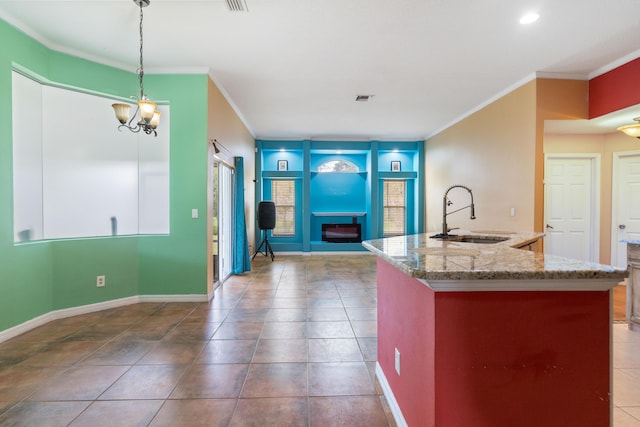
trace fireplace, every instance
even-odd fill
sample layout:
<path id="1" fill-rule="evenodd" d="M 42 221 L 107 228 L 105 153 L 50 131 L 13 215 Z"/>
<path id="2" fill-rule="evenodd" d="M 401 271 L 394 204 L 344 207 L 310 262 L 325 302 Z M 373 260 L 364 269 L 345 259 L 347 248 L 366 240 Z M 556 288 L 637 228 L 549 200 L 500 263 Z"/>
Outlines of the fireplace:
<path id="1" fill-rule="evenodd" d="M 356 223 L 348 224 L 342 224 L 331 223 L 327 224 L 322 224 L 322 241 L 337 243 L 347 243 L 360 242 L 362 241 L 361 228 L 361 224 Z"/>

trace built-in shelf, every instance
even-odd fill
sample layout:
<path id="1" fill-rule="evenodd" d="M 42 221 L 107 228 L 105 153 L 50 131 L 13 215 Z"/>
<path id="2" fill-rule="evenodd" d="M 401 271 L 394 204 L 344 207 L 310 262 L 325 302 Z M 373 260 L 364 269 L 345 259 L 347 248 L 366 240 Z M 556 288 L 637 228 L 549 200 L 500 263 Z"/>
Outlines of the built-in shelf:
<path id="1" fill-rule="evenodd" d="M 405 172 L 378 172 L 378 179 L 413 179 L 417 178 L 417 172 L 411 171 L 407 171 Z"/>
<path id="2" fill-rule="evenodd" d="M 343 216 L 346 217 L 361 217 L 366 216 L 366 212 L 316 212 L 312 212 L 312 216 L 333 217 Z"/>
<path id="3" fill-rule="evenodd" d="M 263 171 L 262 174 L 263 178 L 270 178 L 274 179 L 281 178 L 286 178 L 303 179 L 303 171 Z"/>

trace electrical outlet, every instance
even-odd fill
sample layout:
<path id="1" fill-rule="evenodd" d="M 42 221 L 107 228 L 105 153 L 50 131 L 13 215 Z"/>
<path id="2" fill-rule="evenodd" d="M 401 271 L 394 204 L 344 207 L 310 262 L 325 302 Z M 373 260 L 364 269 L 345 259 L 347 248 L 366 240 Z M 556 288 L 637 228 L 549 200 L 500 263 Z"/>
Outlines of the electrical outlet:
<path id="1" fill-rule="evenodd" d="M 101 275 L 96 277 L 96 286 L 99 287 L 104 287 L 106 283 L 106 277 L 105 275 Z"/>
<path id="2" fill-rule="evenodd" d="M 398 349 L 396 347 L 395 350 L 395 369 L 398 375 L 400 375 L 400 353 Z"/>

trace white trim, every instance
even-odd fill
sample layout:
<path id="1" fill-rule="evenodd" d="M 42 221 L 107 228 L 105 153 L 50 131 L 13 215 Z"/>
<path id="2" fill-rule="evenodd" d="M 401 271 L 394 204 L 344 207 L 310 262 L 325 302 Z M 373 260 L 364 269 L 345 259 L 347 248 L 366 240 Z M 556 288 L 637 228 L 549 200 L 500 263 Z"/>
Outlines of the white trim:
<path id="1" fill-rule="evenodd" d="M 183 66 L 177 67 L 145 67 L 145 75 L 152 75 L 177 74 L 184 75 L 207 75 L 210 69 L 208 67 L 198 66 Z"/>
<path id="2" fill-rule="evenodd" d="M 436 135 L 463 120 L 494 102 L 502 98 L 513 91 L 535 79 L 554 79 L 577 80 L 588 80 L 589 76 L 584 74 L 568 73 L 534 72 L 517 81 L 471 109 L 447 124 L 426 135 L 424 138 L 426 140 Z"/>
<path id="3" fill-rule="evenodd" d="M 619 190 L 619 162 L 622 157 L 631 157 L 640 156 L 640 150 L 631 151 L 612 152 L 612 191 L 611 198 L 612 202 L 611 207 L 611 232 L 610 255 L 610 264 L 614 266 L 617 260 L 618 234 L 617 230 L 618 214 L 619 200 L 618 202 Z"/>
<path id="4" fill-rule="evenodd" d="M 536 72 L 536 78 L 543 79 L 549 79 L 572 80 L 588 80 L 588 75 L 583 73 L 569 73 L 547 72 Z"/>
<path id="5" fill-rule="evenodd" d="M 600 224 L 601 212 L 600 208 L 601 180 L 601 153 L 545 153 L 544 158 L 544 163 L 545 175 L 547 170 L 547 163 L 549 159 L 591 159 L 591 198 L 593 202 L 591 206 L 591 222 L 589 226 L 591 237 L 589 244 L 590 250 L 590 262 L 598 263 L 600 258 Z M 547 218 L 547 212 L 544 212 L 544 219 L 546 224 Z M 546 176 L 543 182 L 546 183 Z"/>
<path id="6" fill-rule="evenodd" d="M 520 80 L 500 91 L 491 97 L 464 113 L 447 124 L 426 135 L 424 138 L 426 140 L 436 135 L 463 120 L 501 98 L 527 83 L 534 80 L 538 77 L 536 73 L 532 73 Z"/>
<path id="7" fill-rule="evenodd" d="M 208 75 L 209 77 L 231 107 L 253 138 L 257 139 L 254 131 L 249 125 L 248 121 L 234 102 L 229 94 L 219 80 L 216 78 L 211 70 L 209 70 Z"/>
<path id="8" fill-rule="evenodd" d="M 608 291 L 617 285 L 622 280 L 618 277 L 614 278 L 590 279 L 592 278 L 533 280 L 516 280 L 433 280 L 417 279 L 435 292 L 480 292 L 501 291 L 510 292 L 535 291 Z"/>
<path id="9" fill-rule="evenodd" d="M 613 61 L 612 62 L 593 71 L 589 75 L 589 80 L 599 76 L 619 67 L 640 57 L 640 49 L 639 49 Z"/>
<path id="10" fill-rule="evenodd" d="M 52 321 L 74 316 L 115 308 L 143 302 L 206 302 L 210 301 L 208 295 L 190 294 L 185 295 L 144 295 L 128 297 L 70 308 L 51 311 L 42 315 L 0 332 L 0 343 L 36 328 Z"/>
<path id="11" fill-rule="evenodd" d="M 139 295 L 137 298 L 139 303 L 150 302 L 172 303 L 179 302 L 208 302 L 208 294 L 186 294 L 184 295 Z"/>
<path id="12" fill-rule="evenodd" d="M 405 420 L 389 384 L 379 363 L 376 361 L 375 373 L 389 407 L 396 423 L 397 427 L 408 427 L 406 420 Z"/>

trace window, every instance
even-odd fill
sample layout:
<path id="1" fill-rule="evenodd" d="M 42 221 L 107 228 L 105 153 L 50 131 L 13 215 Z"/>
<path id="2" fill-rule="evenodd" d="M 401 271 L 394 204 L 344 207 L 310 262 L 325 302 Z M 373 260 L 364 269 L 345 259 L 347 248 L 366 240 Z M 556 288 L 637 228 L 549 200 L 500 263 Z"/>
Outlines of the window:
<path id="1" fill-rule="evenodd" d="M 406 222 L 406 181 L 402 180 L 383 180 L 383 209 L 384 213 L 383 235 L 388 236 L 404 235 Z"/>
<path id="2" fill-rule="evenodd" d="M 120 132 L 112 115 L 107 114 L 114 100 L 81 88 L 73 88 L 48 81 L 42 81 L 27 72 L 14 70 L 12 74 L 13 184 L 14 242 L 83 237 L 169 233 L 169 186 L 170 120 L 165 120 L 169 112 L 169 105 L 158 106 L 163 115 L 162 130 L 156 138 L 140 133 Z"/>
<path id="3" fill-rule="evenodd" d="M 324 173 L 329 172 L 358 172 L 359 168 L 353 163 L 346 160 L 335 160 L 324 163 L 318 167 L 318 172 Z"/>
<path id="4" fill-rule="evenodd" d="M 295 180 L 273 180 L 271 185 L 272 199 L 276 208 L 276 222 L 275 227 L 272 232 L 274 236 L 291 236 L 295 235 Z"/>

